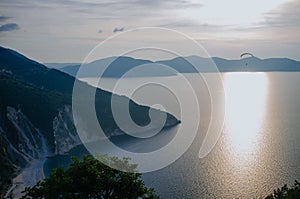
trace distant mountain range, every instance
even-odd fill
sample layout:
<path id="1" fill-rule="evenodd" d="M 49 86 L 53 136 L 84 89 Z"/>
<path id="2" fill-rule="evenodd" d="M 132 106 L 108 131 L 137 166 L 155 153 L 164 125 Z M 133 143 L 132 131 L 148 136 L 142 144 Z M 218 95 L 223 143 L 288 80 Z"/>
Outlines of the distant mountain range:
<path id="1" fill-rule="evenodd" d="M 11 181 L 11 178 L 17 174 L 25 167 L 29 166 L 32 161 L 44 158 L 50 155 L 63 154 L 67 152 L 73 147 L 81 143 L 74 124 L 72 109 L 72 94 L 75 78 L 67 74 L 55 69 L 50 69 L 45 66 L 26 57 L 12 50 L 0 47 L 0 163 L 0 197 L 2 198 L 4 190 Z M 115 121 L 111 109 L 111 99 L 113 95 L 118 103 L 127 98 L 123 96 L 119 96 L 103 90 L 95 88 L 83 82 L 78 81 L 81 87 L 86 92 L 91 92 L 96 89 L 95 102 L 95 107 L 98 119 L 101 127 L 108 137 L 114 136 L 116 131 L 122 133 Z M 141 106 L 130 100 L 129 106 L 132 119 L 138 124 L 144 126 L 150 122 L 149 113 L 150 108 L 145 106 Z M 167 120 L 164 127 L 171 127 L 181 122 L 173 116 L 167 113 Z M 91 132 L 95 129 L 89 129 L 88 123 L 84 129 Z M 82 98 L 77 100 L 79 103 L 86 99 L 84 95 Z M 89 117 L 89 115 L 81 116 L 76 117 L 83 118 Z M 160 110 L 151 110 L 164 114 Z"/>
<path id="2" fill-rule="evenodd" d="M 129 72 L 127 77 L 136 77 L 159 76 L 168 76 L 175 75 L 178 73 L 217 72 L 215 65 L 219 72 L 237 72 L 241 71 L 260 72 L 265 72 L 280 71 L 285 72 L 296 71 L 300 71 L 300 62 L 286 58 L 278 58 L 260 59 L 256 57 L 252 57 L 236 60 L 229 60 L 217 57 L 209 58 L 205 58 L 197 56 L 191 56 L 187 57 L 178 57 L 173 59 L 153 62 L 148 60 L 136 59 L 129 57 L 111 57 L 98 60 L 89 63 L 83 64 L 79 74 L 81 78 L 88 77 L 97 77 L 101 75 L 103 77 L 109 77 L 118 78 Z M 55 67 L 64 72 L 76 77 L 76 75 L 81 65 L 80 63 L 65 64 L 61 63 L 57 64 L 48 62 L 47 67 Z"/>

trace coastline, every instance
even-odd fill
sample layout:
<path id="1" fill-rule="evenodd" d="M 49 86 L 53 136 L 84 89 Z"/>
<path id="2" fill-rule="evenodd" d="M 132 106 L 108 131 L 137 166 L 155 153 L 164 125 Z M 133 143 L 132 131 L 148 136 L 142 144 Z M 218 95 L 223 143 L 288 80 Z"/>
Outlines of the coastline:
<path id="1" fill-rule="evenodd" d="M 12 184 L 6 193 L 4 197 L 5 199 L 8 198 L 18 198 L 22 197 L 22 193 L 21 193 L 25 188 L 26 187 L 34 186 L 37 182 L 45 178 L 43 168 L 43 166 L 47 158 L 43 158 L 38 160 L 33 160 L 28 167 L 24 168 L 19 175 L 14 178 L 13 177 Z"/>
<path id="2" fill-rule="evenodd" d="M 17 176 L 12 179 L 12 184 L 6 192 L 5 196 L 4 197 L 5 199 L 14 198 L 21 198 L 23 194 L 21 193 L 26 187 L 30 187 L 34 186 L 37 182 L 42 180 L 45 178 L 44 171 L 44 164 L 48 158 L 53 156 L 46 156 L 40 159 L 34 160 L 30 162 L 29 166 L 21 170 L 21 171 Z M 182 122 L 178 120 L 174 123 L 165 124 L 165 126 L 161 129 L 165 130 L 176 126 Z M 127 134 L 123 132 L 118 129 L 114 131 L 110 137 L 117 137 L 122 136 Z M 68 154 L 72 149 L 80 145 L 81 144 L 77 144 L 73 146 L 65 153 L 63 154 Z"/>

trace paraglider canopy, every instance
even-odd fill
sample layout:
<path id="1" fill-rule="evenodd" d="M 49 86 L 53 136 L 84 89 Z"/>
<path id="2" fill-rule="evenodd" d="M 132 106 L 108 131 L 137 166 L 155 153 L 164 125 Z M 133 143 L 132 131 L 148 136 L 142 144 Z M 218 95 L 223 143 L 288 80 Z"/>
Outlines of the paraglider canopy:
<path id="1" fill-rule="evenodd" d="M 247 53 L 242 53 L 240 56 L 240 58 L 248 57 L 251 56 L 249 57 L 254 57 L 254 55 L 250 53 L 246 52 Z"/>

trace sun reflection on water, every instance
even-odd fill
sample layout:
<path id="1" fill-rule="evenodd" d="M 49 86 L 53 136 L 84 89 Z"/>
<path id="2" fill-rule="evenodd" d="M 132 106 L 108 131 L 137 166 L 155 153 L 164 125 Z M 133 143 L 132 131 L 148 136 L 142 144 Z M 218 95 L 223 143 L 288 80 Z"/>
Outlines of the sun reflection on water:
<path id="1" fill-rule="evenodd" d="M 267 77 L 265 73 L 248 73 L 243 72 L 239 73 L 231 73 L 225 74 L 224 81 L 226 101 L 225 106 L 226 115 L 225 120 L 225 135 L 227 144 L 232 155 L 248 159 L 251 154 L 255 153 L 258 147 L 260 136 L 262 123 L 264 118 L 267 90 Z"/>

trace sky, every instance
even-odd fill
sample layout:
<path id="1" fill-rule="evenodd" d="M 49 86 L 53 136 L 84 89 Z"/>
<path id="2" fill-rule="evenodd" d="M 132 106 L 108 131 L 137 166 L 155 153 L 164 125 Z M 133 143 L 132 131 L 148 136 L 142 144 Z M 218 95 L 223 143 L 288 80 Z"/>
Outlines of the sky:
<path id="1" fill-rule="evenodd" d="M 143 27 L 153 27 L 168 28 L 181 32 L 194 39 L 204 47 L 210 56 L 215 56 L 230 59 L 239 59 L 239 55 L 243 52 L 250 52 L 260 58 L 277 57 L 285 57 L 300 60 L 300 0 L 225 0 L 163 0 L 109 0 L 105 1 L 83 0 L 54 0 L 50 1 L 40 0 L 0 0 L 0 46 L 11 48 L 35 60 L 42 62 L 82 62 L 89 52 L 98 44 L 106 39 L 133 29 Z M 154 33 L 150 36 L 153 42 L 162 42 L 159 35 Z M 129 41 L 134 41 L 134 38 L 127 38 L 126 42 L 119 42 L 117 47 L 125 47 Z M 168 58 L 163 56 L 156 56 L 156 59 Z M 112 56 L 114 51 L 107 50 Z"/>

